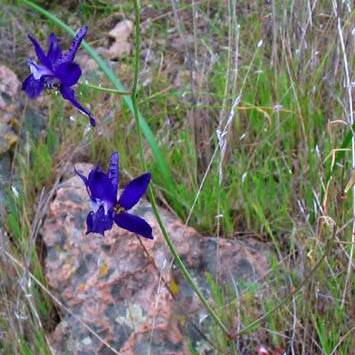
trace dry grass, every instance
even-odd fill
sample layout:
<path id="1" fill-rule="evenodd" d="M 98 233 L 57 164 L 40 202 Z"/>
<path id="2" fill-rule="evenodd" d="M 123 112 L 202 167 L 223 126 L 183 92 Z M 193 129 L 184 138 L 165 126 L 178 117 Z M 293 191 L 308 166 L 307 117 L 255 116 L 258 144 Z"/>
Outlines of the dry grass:
<path id="1" fill-rule="evenodd" d="M 227 353 L 253 352 L 260 342 L 272 349 L 282 349 L 290 354 L 349 354 L 353 346 L 353 266 L 355 192 L 348 188 L 345 192 L 354 164 L 352 80 L 354 64 L 353 13 L 350 2 L 329 2 L 320 0 L 276 2 L 196 1 L 182 2 L 142 2 L 142 67 L 139 104 L 154 132 L 177 184 L 179 200 L 173 199 L 148 150 L 147 158 L 159 189 L 161 203 L 177 213 L 185 221 L 203 233 L 232 238 L 252 235 L 272 243 L 275 253 L 267 279 L 259 283 L 257 294 L 252 287 L 236 286 L 226 293 L 211 281 L 219 312 L 234 312 L 237 333 L 259 316 L 273 310 L 260 324 L 238 338 L 233 345 L 216 330 L 211 328 L 212 340 Z M 1 231 L 0 288 L 0 353 L 51 353 L 45 334 L 54 326 L 58 316 L 54 298 L 46 290 L 41 261 L 41 242 L 38 233 L 48 203 L 63 172 L 61 161 L 70 160 L 68 147 L 74 146 L 82 139 L 83 125 L 71 130 L 65 122 L 62 103 L 57 99 L 47 108 L 50 116 L 46 138 L 25 141 L 31 146 L 31 155 L 22 147 L 17 147 L 14 158 L 14 176 L 19 182 L 21 194 L 19 199 L 9 193 L 6 202 L 7 214 Z M 136 136 L 132 117 L 124 110 L 115 108 L 109 126 L 111 135 L 90 136 L 87 142 L 89 149 L 77 155 L 94 161 L 105 161 L 113 147 L 122 152 L 124 163 L 133 173 L 137 168 L 138 147 L 132 147 L 131 142 Z M 46 33 L 50 25 L 43 20 L 38 26 L 30 22 L 36 14 L 26 13 L 20 20 L 15 5 L 7 5 L 0 22 L 0 41 L 4 54 L 0 59 L 10 65 L 9 56 L 15 53 L 14 69 L 22 76 L 24 58 L 23 35 L 30 29 Z M 132 7 L 129 1 L 119 5 L 90 0 L 85 6 L 73 7 L 71 21 L 94 23 L 105 19 L 118 11 L 130 17 Z M 121 61 L 115 71 L 129 83 L 132 76 L 132 56 Z M 89 99 L 104 100 L 104 94 L 89 93 Z M 37 163 L 46 166 L 39 175 L 32 169 Z M 289 297 L 288 302 L 277 307 L 280 296 Z M 63 10 L 49 5 L 52 12 L 60 15 Z M 43 286 L 31 282 L 30 271 Z M 11 262 L 11 257 L 19 260 L 23 268 Z M 257 296 L 267 289 L 269 297 Z M 290 291 L 300 288 L 300 292 L 290 295 Z"/>

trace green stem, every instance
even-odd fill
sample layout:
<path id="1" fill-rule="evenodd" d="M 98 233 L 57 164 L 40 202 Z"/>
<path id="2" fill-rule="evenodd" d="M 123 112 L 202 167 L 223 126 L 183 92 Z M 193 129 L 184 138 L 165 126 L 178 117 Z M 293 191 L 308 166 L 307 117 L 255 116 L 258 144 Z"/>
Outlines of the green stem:
<path id="1" fill-rule="evenodd" d="M 141 129 L 140 128 L 138 111 L 137 98 L 138 83 L 140 67 L 140 48 L 141 44 L 140 25 L 140 11 L 139 6 L 137 0 L 133 0 L 135 12 L 135 47 L 134 70 L 134 78 L 133 82 L 131 98 L 132 102 L 134 117 L 136 121 L 137 126 L 138 136 L 140 151 L 140 159 L 144 170 L 147 170 L 146 163 L 144 157 L 144 149 Z"/>
<path id="2" fill-rule="evenodd" d="M 207 311 L 220 327 L 224 333 L 229 337 L 231 333 L 220 319 L 217 314 L 210 305 L 194 281 L 191 275 L 184 264 L 179 255 L 172 241 L 167 232 L 159 214 L 156 201 L 154 195 L 153 190 L 150 186 L 149 193 L 154 214 L 156 218 L 164 238 L 174 258 L 177 265 L 192 288 L 202 303 L 205 307 Z"/>
<path id="3" fill-rule="evenodd" d="M 202 303 L 205 307 L 207 311 L 220 327 L 225 334 L 229 336 L 230 332 L 220 319 L 216 313 L 205 298 L 181 259 L 174 244 L 169 236 L 160 216 L 156 201 L 153 187 L 150 184 L 149 189 L 149 195 L 153 211 L 164 238 L 177 265 L 187 281 Z M 147 170 L 146 163 L 144 157 L 144 150 L 141 131 L 139 123 L 139 120 L 137 104 L 137 92 L 140 56 L 140 45 L 141 41 L 140 28 L 140 12 L 138 0 L 133 0 L 135 13 L 135 54 L 134 77 L 134 81 L 132 89 L 132 102 L 134 114 L 137 125 L 140 149 L 140 156 L 144 170 Z"/>
<path id="4" fill-rule="evenodd" d="M 81 85 L 89 88 L 92 89 L 103 92 L 115 94 L 122 95 L 129 95 L 132 94 L 126 91 L 122 91 L 114 89 L 102 87 L 103 86 L 96 86 L 96 85 L 85 82 L 83 83 L 81 83 Z"/>

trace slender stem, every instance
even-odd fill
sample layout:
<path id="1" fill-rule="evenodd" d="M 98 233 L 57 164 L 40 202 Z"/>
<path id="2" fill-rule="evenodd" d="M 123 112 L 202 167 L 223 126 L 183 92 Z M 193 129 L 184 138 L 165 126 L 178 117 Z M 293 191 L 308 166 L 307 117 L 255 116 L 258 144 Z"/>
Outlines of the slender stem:
<path id="1" fill-rule="evenodd" d="M 157 205 L 153 191 L 152 187 L 149 192 L 150 194 L 151 202 L 154 214 L 156 218 L 162 232 L 164 238 L 169 247 L 170 251 L 174 258 L 177 265 L 190 285 L 205 307 L 208 312 L 211 316 L 221 328 L 225 334 L 230 335 L 230 332 L 220 319 L 216 313 L 209 304 L 196 284 L 193 279 L 180 257 L 174 245 L 165 228 L 158 211 Z"/>
<path id="2" fill-rule="evenodd" d="M 207 311 L 221 328 L 225 334 L 230 335 L 230 332 L 220 319 L 216 313 L 205 298 L 195 282 L 178 254 L 174 244 L 169 236 L 160 216 L 156 201 L 153 187 L 150 184 L 149 189 L 149 195 L 154 215 L 158 223 L 164 238 L 177 265 L 188 282 L 205 307 Z M 140 56 L 140 45 L 141 41 L 140 30 L 140 10 L 138 0 L 133 0 L 135 13 L 135 53 L 134 76 L 134 80 L 132 90 L 132 104 L 138 132 L 138 136 L 140 148 L 140 156 L 142 163 L 143 169 L 147 171 L 146 163 L 144 157 L 144 150 L 141 129 L 139 123 L 139 118 L 137 104 L 137 92 L 139 68 Z"/>
<path id="3" fill-rule="evenodd" d="M 154 260 L 154 259 L 150 254 L 146 247 L 144 245 L 141 239 L 137 234 L 136 237 L 142 248 L 144 252 L 149 259 L 157 273 L 164 286 L 169 293 L 173 300 L 175 300 L 176 296 L 160 271 Z M 189 317 L 189 316 L 183 308 L 179 305 L 177 305 L 179 309 L 184 315 L 194 328 L 204 340 L 206 340 L 215 350 L 219 351 L 220 354 L 224 354 L 224 351 L 222 349 L 218 348 L 218 345 L 214 344 L 202 331 Z"/>
<path id="4" fill-rule="evenodd" d="M 97 86 L 93 84 L 87 83 L 89 82 L 83 82 L 85 83 L 81 83 L 81 85 L 88 87 L 88 88 L 103 92 L 105 92 L 120 95 L 131 95 L 131 93 L 126 91 L 122 91 L 114 89 L 102 87 L 103 86 Z"/>
<path id="5" fill-rule="evenodd" d="M 133 0 L 135 13 L 135 47 L 134 70 L 134 77 L 131 97 L 134 116 L 136 123 L 137 127 L 140 150 L 139 149 L 141 162 L 144 170 L 147 170 L 145 161 L 144 156 L 144 149 L 141 128 L 139 123 L 139 119 L 137 101 L 137 94 L 138 84 L 140 65 L 140 48 L 141 44 L 140 23 L 140 8 L 138 2 L 140 0 Z"/>

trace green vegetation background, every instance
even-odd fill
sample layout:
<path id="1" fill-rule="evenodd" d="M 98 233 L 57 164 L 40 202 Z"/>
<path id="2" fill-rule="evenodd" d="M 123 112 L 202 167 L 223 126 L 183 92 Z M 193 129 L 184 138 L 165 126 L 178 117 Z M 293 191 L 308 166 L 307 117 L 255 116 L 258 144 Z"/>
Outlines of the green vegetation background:
<path id="1" fill-rule="evenodd" d="M 271 1 L 269 5 L 261 1 L 225 1 L 165 2 L 152 0 L 141 2 L 141 69 L 139 74 L 137 104 L 151 131 L 157 150 L 145 139 L 145 159 L 152 174 L 159 202 L 203 234 L 234 238 L 256 237 L 271 244 L 275 254 L 268 283 L 262 286 L 271 289 L 269 298 L 262 301 L 250 290 L 238 299 L 243 323 L 250 323 L 257 311 L 268 312 L 279 300 L 279 295 L 288 293 L 302 282 L 304 275 L 294 272 L 294 266 L 303 261 L 304 270 L 311 270 L 326 251 L 326 257 L 298 296 L 290 304 L 277 308 L 259 327 L 267 328 L 270 347 L 288 348 L 291 337 L 296 353 L 349 354 L 351 347 L 354 279 L 349 277 L 349 259 L 352 255 L 352 189 L 346 189 L 350 177 L 352 131 L 349 122 L 349 103 L 345 65 L 354 69 L 354 36 L 352 32 L 354 13 L 348 2 L 310 1 Z M 33 140 L 26 107 L 18 120 L 21 132 L 27 136 L 25 145 L 16 147 L 14 154 L 14 178 L 21 193 L 18 199 L 9 191 L 7 195 L 5 229 L 10 236 L 12 256 L 30 266 L 31 271 L 44 285 L 40 247 L 29 249 L 29 239 L 32 235 L 43 189 L 50 190 L 58 180 L 58 173 L 76 146 L 83 144 L 77 155 L 83 160 L 104 165 L 112 151 L 118 150 L 129 175 L 141 173 L 139 145 L 133 115 L 121 96 L 95 90 L 85 85 L 85 79 L 95 85 L 112 86 L 99 71 L 94 75 L 82 79 L 80 100 L 89 105 L 98 119 L 100 134 L 91 132 L 84 134 L 87 125 L 86 118 L 77 114 L 75 125 L 68 120 L 70 108 L 59 97 L 53 96 L 47 114 L 48 122 L 45 136 Z M 36 285 L 31 285 L 32 305 L 27 301 L 16 283 L 10 289 L 0 285 L 0 352 L 25 354 L 50 353 L 45 335 L 56 324 L 52 298 Z M 36 2 L 75 29 L 84 23 L 89 25 L 88 43 L 95 48 L 109 31 L 112 18 L 117 13 L 134 21 L 134 9 L 131 1 L 117 2 L 94 0 L 81 2 L 67 1 L 60 2 Z M 10 61 L 4 46 L 0 59 L 14 69 L 22 80 L 26 74 L 26 32 L 34 32 L 43 42 L 51 30 L 64 39 L 69 35 L 44 17 L 19 3 L 3 1 L 0 16 L 0 40 L 11 33 L 17 56 Z M 128 91 L 132 88 L 134 76 L 134 52 L 114 65 L 114 72 Z M 225 291 L 210 278 L 215 304 L 221 308 L 232 291 Z M 211 328 L 212 339 L 228 353 L 235 350 L 221 332 Z M 22 301 L 22 311 L 28 318 L 26 328 L 14 314 L 12 304 L 16 297 Z M 0 277 L 4 280 L 10 276 L 0 260 Z M 233 105 L 239 96 L 240 101 L 233 113 Z M 15 272 L 19 279 L 23 273 L 18 267 Z M 230 312 L 236 312 L 235 307 L 226 306 Z M 346 45 L 343 52 L 340 35 Z M 337 17 L 333 6 L 338 3 Z"/>

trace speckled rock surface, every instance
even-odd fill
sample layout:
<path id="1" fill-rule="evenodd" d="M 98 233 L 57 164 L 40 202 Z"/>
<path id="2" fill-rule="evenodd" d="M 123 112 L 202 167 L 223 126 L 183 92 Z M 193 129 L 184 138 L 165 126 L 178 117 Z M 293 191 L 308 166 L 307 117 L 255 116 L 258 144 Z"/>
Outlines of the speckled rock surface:
<path id="1" fill-rule="evenodd" d="M 15 122 L 18 108 L 18 101 L 17 96 L 20 84 L 20 83 L 15 73 L 9 68 L 5 66 L 0 64 L 0 155 L 2 155 L 8 151 L 17 141 L 18 138 L 13 126 Z"/>
<path id="2" fill-rule="evenodd" d="M 4 110 L 8 109 L 10 104 L 12 99 L 13 100 L 17 94 L 20 86 L 19 80 L 14 72 L 9 68 L 4 65 L 0 65 L 0 110 Z"/>
<path id="3" fill-rule="evenodd" d="M 188 354 L 188 343 L 189 339 L 197 349 L 208 348 L 208 344 L 196 329 L 196 325 L 207 335 L 210 320 L 205 311 L 180 273 L 174 266 L 170 268 L 171 258 L 148 203 L 144 202 L 135 209 L 134 213 L 141 215 L 152 225 L 154 233 L 154 241 L 141 239 L 150 257 L 145 252 L 136 236 L 115 226 L 104 238 L 92 235 L 85 235 L 85 222 L 89 207 L 86 190 L 78 177 L 72 177 L 63 183 L 49 209 L 49 213 L 42 230 L 43 240 L 48 249 L 45 261 L 45 271 L 50 289 L 54 294 L 73 314 L 61 310 L 61 320 L 50 337 L 54 350 L 59 354 L 112 354 L 113 352 L 88 330 L 78 319 L 82 321 L 107 342 L 120 354 L 177 354 Z M 216 271 L 217 239 L 204 237 L 191 228 L 185 226 L 164 209 L 161 213 L 164 222 L 183 259 L 207 297 L 210 292 L 205 276 L 206 272 L 219 277 L 219 283 L 225 285 L 245 280 L 251 282 L 261 277 L 267 271 L 267 247 L 255 241 L 251 241 L 246 244 L 233 240 L 219 239 L 219 269 Z M 88 171 L 89 165 L 83 164 L 79 166 L 82 171 Z M 172 293 L 164 286 L 164 282 L 171 286 Z"/>
<path id="4" fill-rule="evenodd" d="M 2 224 L 1 219 L 4 214 L 4 195 L 5 189 L 9 187 L 9 183 L 11 175 L 11 150 L 18 140 L 17 132 L 18 124 L 17 120 L 19 104 L 18 101 L 18 94 L 20 83 L 15 73 L 8 67 L 0 63 L 0 225 Z"/>

